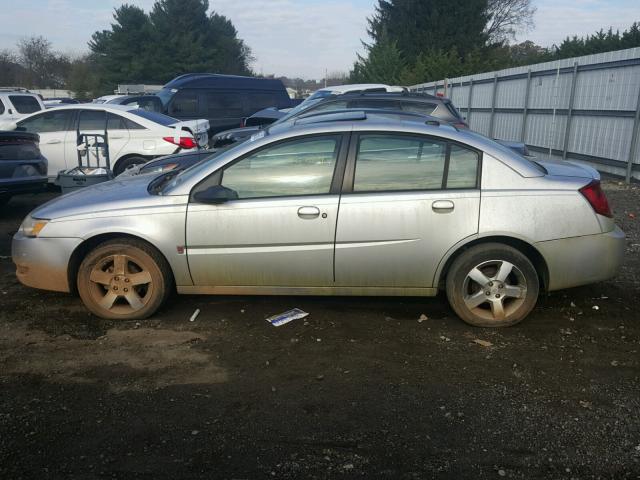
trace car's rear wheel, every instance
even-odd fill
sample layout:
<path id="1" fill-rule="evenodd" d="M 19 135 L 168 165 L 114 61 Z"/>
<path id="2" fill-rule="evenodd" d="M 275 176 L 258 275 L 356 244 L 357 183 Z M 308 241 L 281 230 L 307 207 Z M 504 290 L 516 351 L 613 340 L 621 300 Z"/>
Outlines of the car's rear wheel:
<path id="1" fill-rule="evenodd" d="M 89 252 L 80 265 L 77 278 L 77 285 L 80 296 L 87 308 L 96 315 L 103 318 L 125 320 L 146 318 L 154 313 L 168 297 L 171 289 L 171 273 L 166 261 L 157 251 L 145 243 L 132 239 L 122 239 L 105 242 Z"/>
<path id="2" fill-rule="evenodd" d="M 527 257 L 519 251 L 509 246 L 500 244 L 485 244 L 472 247 L 456 258 L 448 272 L 446 282 L 446 293 L 452 308 L 460 318 L 471 325 L 483 327 L 503 327 L 513 325 L 523 320 L 535 306 L 539 291 L 539 280 L 535 268 Z"/>
<path id="3" fill-rule="evenodd" d="M 118 161 L 114 167 L 113 170 L 114 175 L 117 176 L 124 172 L 124 171 L 137 165 L 141 165 L 142 164 L 147 163 L 148 159 L 140 156 L 133 156 Z"/>

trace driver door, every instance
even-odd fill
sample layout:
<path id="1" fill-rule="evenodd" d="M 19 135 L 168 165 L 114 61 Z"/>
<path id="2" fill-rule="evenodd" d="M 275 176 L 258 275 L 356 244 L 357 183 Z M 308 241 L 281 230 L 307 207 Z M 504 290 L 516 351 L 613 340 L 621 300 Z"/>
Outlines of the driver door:
<path id="1" fill-rule="evenodd" d="M 346 140 L 342 134 L 324 134 L 287 140 L 266 146 L 231 163 L 215 174 L 215 182 L 204 182 L 193 190 L 191 197 L 201 188 L 205 188 L 213 183 L 219 184 L 236 192 L 239 197 L 221 204 L 206 204 L 189 201 L 186 232 L 188 263 L 195 286 L 289 287 L 320 287 L 333 285 L 333 266 L 334 244 L 339 198 L 339 189 L 333 172 L 344 168 Z"/>

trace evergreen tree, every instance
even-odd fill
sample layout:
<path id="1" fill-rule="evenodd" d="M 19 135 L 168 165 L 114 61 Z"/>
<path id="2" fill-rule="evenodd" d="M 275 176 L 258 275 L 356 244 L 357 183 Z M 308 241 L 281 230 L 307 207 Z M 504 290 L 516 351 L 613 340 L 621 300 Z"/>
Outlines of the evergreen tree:
<path id="1" fill-rule="evenodd" d="M 428 51 L 448 51 L 454 47 L 462 57 L 475 48 L 486 44 L 488 37 L 484 30 L 489 19 L 488 8 L 488 0 L 450 0 L 446 2 L 435 0 L 379 0 L 375 13 L 369 20 L 368 32 L 373 40 L 374 45 L 380 41 L 383 35 L 396 42 L 406 61 L 413 65 L 421 53 Z"/>
<path id="2" fill-rule="evenodd" d="M 400 52 L 395 41 L 391 41 L 384 32 L 375 45 L 365 45 L 367 52 L 367 56 L 363 57 L 359 55 L 357 60 L 350 75 L 350 79 L 351 83 L 382 83 L 394 85 L 403 83 L 403 77 L 406 73 L 407 64 Z"/>
<path id="3" fill-rule="evenodd" d="M 207 0 L 157 0 L 148 15 L 139 7 L 125 4 L 115 10 L 112 29 L 94 33 L 89 46 L 98 69 L 103 87 L 112 90 L 119 83 L 163 83 L 183 73 L 203 72 L 250 75 L 250 50 L 238 36 L 236 29 L 228 19 L 215 13 L 207 14 L 209 5 Z"/>

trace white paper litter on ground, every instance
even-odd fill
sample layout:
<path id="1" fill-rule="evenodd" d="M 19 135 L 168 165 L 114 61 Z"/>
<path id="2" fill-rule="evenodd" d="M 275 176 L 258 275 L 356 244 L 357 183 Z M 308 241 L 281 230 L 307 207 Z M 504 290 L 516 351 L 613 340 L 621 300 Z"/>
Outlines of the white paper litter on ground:
<path id="1" fill-rule="evenodd" d="M 301 310 L 301 309 L 296 308 L 289 311 L 279 314 L 270 317 L 266 319 L 268 322 L 277 327 L 285 324 L 295 320 L 303 318 L 310 314 Z"/>

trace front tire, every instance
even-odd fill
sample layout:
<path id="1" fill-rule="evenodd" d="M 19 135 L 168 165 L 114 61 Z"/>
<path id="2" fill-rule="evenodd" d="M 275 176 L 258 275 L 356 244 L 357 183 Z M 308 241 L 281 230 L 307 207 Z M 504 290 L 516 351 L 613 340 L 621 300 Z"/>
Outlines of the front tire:
<path id="1" fill-rule="evenodd" d="M 79 268 L 77 279 L 78 292 L 84 304 L 93 314 L 106 319 L 129 320 L 147 318 L 158 310 L 170 293 L 172 284 L 170 269 L 164 257 L 152 247 L 141 241 L 130 239 L 122 239 L 105 242 L 94 249 L 83 260 Z"/>
<path id="2" fill-rule="evenodd" d="M 462 253 L 452 264 L 446 279 L 446 292 L 451 307 L 462 320 L 471 325 L 481 327 L 504 327 L 516 324 L 523 320 L 535 306 L 539 292 L 539 279 L 536 271 L 530 260 L 523 254 L 514 248 L 503 244 L 493 243 L 474 246 Z"/>

